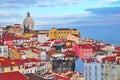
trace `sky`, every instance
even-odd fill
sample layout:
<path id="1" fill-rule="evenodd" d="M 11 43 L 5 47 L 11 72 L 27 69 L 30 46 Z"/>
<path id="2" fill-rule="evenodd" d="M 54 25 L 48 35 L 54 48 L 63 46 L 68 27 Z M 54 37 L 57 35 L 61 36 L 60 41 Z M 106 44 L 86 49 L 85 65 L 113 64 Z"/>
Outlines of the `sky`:
<path id="1" fill-rule="evenodd" d="M 23 21 L 26 16 L 26 13 L 29 12 L 31 13 L 31 17 L 34 19 L 35 25 L 35 29 L 44 29 L 52 27 L 75 27 L 82 26 L 80 27 L 91 26 L 120 26 L 120 0 L 0 0 L 0 25 L 2 26 L 6 25 L 19 24 L 23 24 Z"/>

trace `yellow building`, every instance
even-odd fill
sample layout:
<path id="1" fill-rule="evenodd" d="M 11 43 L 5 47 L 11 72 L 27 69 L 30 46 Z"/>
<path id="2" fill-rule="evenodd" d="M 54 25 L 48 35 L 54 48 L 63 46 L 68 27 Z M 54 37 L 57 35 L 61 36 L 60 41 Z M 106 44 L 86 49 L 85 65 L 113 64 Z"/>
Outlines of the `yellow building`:
<path id="1" fill-rule="evenodd" d="M 63 28 L 55 29 L 57 28 L 53 28 L 49 30 L 49 38 L 52 39 L 67 39 L 67 36 L 70 34 L 77 35 L 75 36 L 80 36 L 80 32 L 79 31 L 75 29 Z"/>
<path id="2" fill-rule="evenodd" d="M 13 60 L 2 57 L 0 57 L 0 73 L 9 72 L 19 71 L 19 72 L 23 73 L 24 69 L 24 62 L 20 60 Z"/>

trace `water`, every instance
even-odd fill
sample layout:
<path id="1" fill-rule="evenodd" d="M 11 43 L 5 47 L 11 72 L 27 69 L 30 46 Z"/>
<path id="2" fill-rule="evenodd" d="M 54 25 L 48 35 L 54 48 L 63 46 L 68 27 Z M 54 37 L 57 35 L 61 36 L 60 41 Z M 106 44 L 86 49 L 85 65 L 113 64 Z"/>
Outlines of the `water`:
<path id="1" fill-rule="evenodd" d="M 107 26 L 108 27 L 103 26 L 99 26 L 95 27 L 97 26 L 91 26 L 93 27 L 90 26 L 88 27 L 77 27 L 77 28 L 80 32 L 82 37 L 90 38 L 94 38 L 93 39 L 108 43 L 114 44 L 120 46 L 120 27 L 116 27 L 112 26 L 113 27 L 109 26 L 111 27 Z"/>

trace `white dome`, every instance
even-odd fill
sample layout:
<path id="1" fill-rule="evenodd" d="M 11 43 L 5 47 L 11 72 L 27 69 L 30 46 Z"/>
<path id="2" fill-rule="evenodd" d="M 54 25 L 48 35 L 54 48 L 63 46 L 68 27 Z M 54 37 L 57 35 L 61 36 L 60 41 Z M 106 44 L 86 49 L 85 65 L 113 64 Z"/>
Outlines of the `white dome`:
<path id="1" fill-rule="evenodd" d="M 23 25 L 28 28 L 30 29 L 34 29 L 34 21 L 30 15 L 30 13 L 28 12 L 26 17 L 23 22 Z"/>
<path id="2" fill-rule="evenodd" d="M 30 17 L 26 17 L 24 20 L 23 24 L 25 25 L 26 24 L 34 24 L 34 22 L 32 18 Z"/>

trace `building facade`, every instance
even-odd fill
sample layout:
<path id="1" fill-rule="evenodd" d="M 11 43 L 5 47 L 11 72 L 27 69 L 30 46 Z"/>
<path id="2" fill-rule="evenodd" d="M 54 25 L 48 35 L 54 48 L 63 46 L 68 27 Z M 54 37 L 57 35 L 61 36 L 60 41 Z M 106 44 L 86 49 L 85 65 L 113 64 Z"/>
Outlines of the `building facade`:
<path id="1" fill-rule="evenodd" d="M 102 80 L 120 80 L 120 56 L 108 56 L 103 58 L 102 59 Z"/>
<path id="2" fill-rule="evenodd" d="M 48 34 L 43 33 L 39 33 L 38 36 L 38 42 L 42 43 L 47 42 L 49 38 L 48 35 Z"/>
<path id="3" fill-rule="evenodd" d="M 92 58 L 87 58 L 83 60 L 79 59 L 78 58 L 75 62 L 75 70 L 79 72 L 82 72 L 84 75 L 86 79 L 87 80 L 101 80 L 101 63 L 99 63 L 96 59 Z M 106 78 L 106 80 L 107 80 L 107 79 Z"/>
<path id="4" fill-rule="evenodd" d="M 2 56 L 6 58 L 8 58 L 8 46 L 6 45 L 0 45 L 0 56 Z"/>
<path id="5" fill-rule="evenodd" d="M 77 44 L 73 46 L 73 50 L 77 55 L 80 59 L 83 59 L 87 57 L 93 56 L 93 51 L 91 47 L 87 44 Z"/>
<path id="6" fill-rule="evenodd" d="M 57 28 L 53 28 L 49 30 L 49 38 L 52 39 L 67 39 L 67 36 L 70 34 L 77 35 L 75 36 L 80 36 L 80 35 L 79 31 L 75 29 L 63 28 L 55 29 Z"/>
<path id="7" fill-rule="evenodd" d="M 9 72 L 20 71 L 18 72 L 23 73 L 24 69 L 24 62 L 20 60 L 13 60 L 2 57 L 0 57 L 0 73 Z"/>

